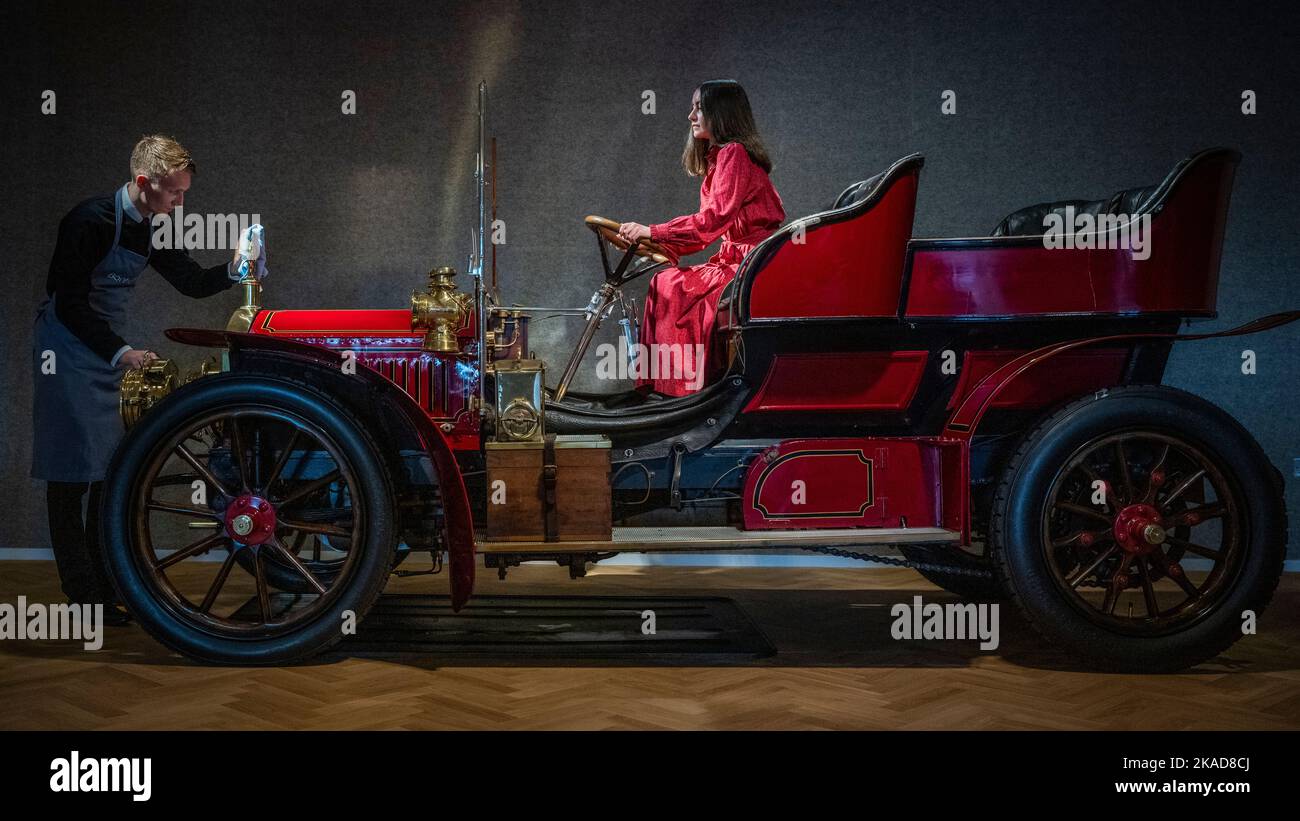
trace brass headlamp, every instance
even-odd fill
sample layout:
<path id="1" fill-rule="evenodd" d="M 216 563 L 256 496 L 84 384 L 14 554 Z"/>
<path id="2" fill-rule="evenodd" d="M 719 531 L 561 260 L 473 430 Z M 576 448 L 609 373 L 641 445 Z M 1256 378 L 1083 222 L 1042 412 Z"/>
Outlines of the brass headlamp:
<path id="1" fill-rule="evenodd" d="M 123 377 L 119 391 L 119 412 L 124 424 L 128 428 L 134 425 L 149 408 L 176 388 L 178 381 L 178 368 L 172 360 L 164 359 L 154 359 L 140 368 L 128 370 Z"/>
<path id="2" fill-rule="evenodd" d="M 152 407 L 178 387 L 208 375 L 221 372 L 221 367 L 214 358 L 209 357 L 200 363 L 198 367 L 188 372 L 182 381 L 179 376 L 178 367 L 172 359 L 155 359 L 140 368 L 128 370 L 124 375 L 119 390 L 119 414 L 126 428 L 132 427 Z"/>
<path id="3" fill-rule="evenodd" d="M 464 327 L 470 314 L 472 298 L 457 291 L 452 279 L 457 272 L 451 267 L 438 267 L 429 272 L 429 284 L 426 292 L 414 291 L 411 300 L 411 324 L 413 329 L 426 330 L 423 349 L 433 352 L 458 352 L 457 332 Z"/>

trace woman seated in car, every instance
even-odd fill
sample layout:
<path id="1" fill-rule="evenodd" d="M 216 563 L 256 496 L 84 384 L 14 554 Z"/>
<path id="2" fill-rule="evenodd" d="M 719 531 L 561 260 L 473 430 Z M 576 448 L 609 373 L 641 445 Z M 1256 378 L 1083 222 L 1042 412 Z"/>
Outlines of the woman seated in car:
<path id="1" fill-rule="evenodd" d="M 649 226 L 632 222 L 621 224 L 619 234 L 627 241 L 652 240 L 678 256 L 696 253 L 722 237 L 720 249 L 703 264 L 663 269 L 651 279 L 639 338 L 653 358 L 667 344 L 683 364 L 681 379 L 661 372 L 637 381 L 638 389 L 679 397 L 718 378 L 726 364 L 725 347 L 713 331 L 721 291 L 732 280 L 744 255 L 780 227 L 785 217 L 782 202 L 769 177 L 773 166 L 759 137 L 749 101 L 741 85 L 731 80 L 713 80 L 702 83 L 692 95 L 689 136 L 681 159 L 689 176 L 702 176 L 699 212 Z M 695 361 L 695 352 L 703 350 L 702 361 Z"/>

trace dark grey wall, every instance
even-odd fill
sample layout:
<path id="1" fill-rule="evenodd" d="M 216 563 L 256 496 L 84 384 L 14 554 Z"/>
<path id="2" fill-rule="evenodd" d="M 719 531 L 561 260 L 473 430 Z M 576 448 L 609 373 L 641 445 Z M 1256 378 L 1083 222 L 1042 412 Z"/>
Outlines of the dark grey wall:
<path id="1" fill-rule="evenodd" d="M 1297 28 L 1297 7 L 1198 3 L 1046 3 L 647 3 L 641 2 L 78 4 L 23 11 L 4 25 L 3 140 L 8 191 L 2 206 L 8 231 L 1 376 L 5 425 L 0 440 L 0 546 L 47 545 L 41 485 L 29 479 L 31 326 L 60 217 L 79 199 L 123 184 L 132 143 L 144 132 L 172 132 L 196 154 L 201 168 L 186 205 L 207 212 L 258 212 L 268 227 L 271 268 L 265 302 L 278 307 L 402 307 L 429 267 L 450 263 L 463 270 L 473 216 L 474 85 L 483 77 L 491 88 L 491 129 L 499 138 L 499 208 L 508 233 L 498 259 L 508 301 L 581 305 L 599 280 L 593 241 L 579 220 L 589 212 L 650 223 L 695 210 L 698 186 L 678 165 L 691 89 L 703 78 L 734 77 L 746 85 L 776 162 L 773 179 L 792 218 L 821 209 L 842 188 L 914 150 L 926 153 L 916 224 L 917 236 L 986 234 L 1007 211 L 1038 201 L 1071 197 L 1101 198 L 1120 188 L 1153 183 L 1192 150 L 1224 143 L 1244 152 L 1230 215 L 1216 328 L 1300 303 L 1297 291 Z M 1289 508 L 1300 509 L 1292 462 L 1300 453 L 1295 426 L 1296 328 L 1262 336 L 1176 347 L 1168 381 L 1218 402 L 1243 421 L 1287 475 Z M 201 302 L 184 299 L 151 273 L 140 284 L 127 339 L 186 358 L 160 331 L 171 325 L 220 325 L 234 306 L 234 293 Z M 556 363 L 572 325 L 541 323 L 534 346 Z M 1239 356 L 1246 345 L 1258 352 L 1258 374 L 1242 376 Z M 957 91 L 957 115 L 940 116 L 942 90 Z M 57 91 L 57 115 L 40 114 L 42 90 Z M 1259 95 L 1256 116 L 1239 112 L 1244 88 Z M 340 114 L 342 90 L 357 92 L 358 114 Z M 646 88 L 658 94 L 657 115 L 639 112 Z"/>

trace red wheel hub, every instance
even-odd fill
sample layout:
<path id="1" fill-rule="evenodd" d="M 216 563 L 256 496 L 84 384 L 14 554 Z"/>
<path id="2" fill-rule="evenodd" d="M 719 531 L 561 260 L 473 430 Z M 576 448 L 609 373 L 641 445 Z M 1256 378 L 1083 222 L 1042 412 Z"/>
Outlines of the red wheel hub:
<path id="1" fill-rule="evenodd" d="M 238 542 L 247 545 L 260 545 L 273 537 L 276 529 L 276 517 L 274 508 L 268 500 L 255 495 L 246 493 L 234 498 L 226 508 L 224 522 L 227 535 Z"/>
<path id="2" fill-rule="evenodd" d="M 1116 518 L 1113 528 L 1114 535 L 1119 545 L 1124 551 L 1135 554 L 1152 552 L 1165 542 L 1166 532 L 1162 516 L 1154 507 L 1144 504 L 1133 504 L 1122 509 Z"/>

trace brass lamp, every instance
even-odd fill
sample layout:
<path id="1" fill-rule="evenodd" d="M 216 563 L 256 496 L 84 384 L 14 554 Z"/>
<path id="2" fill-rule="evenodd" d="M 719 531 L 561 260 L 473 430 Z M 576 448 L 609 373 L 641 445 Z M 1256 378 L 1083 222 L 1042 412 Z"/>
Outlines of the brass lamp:
<path id="1" fill-rule="evenodd" d="M 119 412 L 126 428 L 131 428 L 146 411 L 174 389 L 178 382 L 178 368 L 173 361 L 166 359 L 156 359 L 149 362 L 141 368 L 128 370 L 123 377 L 119 391 Z"/>
<path id="2" fill-rule="evenodd" d="M 464 326 L 472 299 L 458 292 L 452 280 L 456 273 L 453 267 L 438 267 L 429 272 L 429 283 L 427 292 L 414 291 L 411 300 L 411 328 L 425 330 L 424 349 L 431 352 L 458 352 L 457 332 Z"/>

